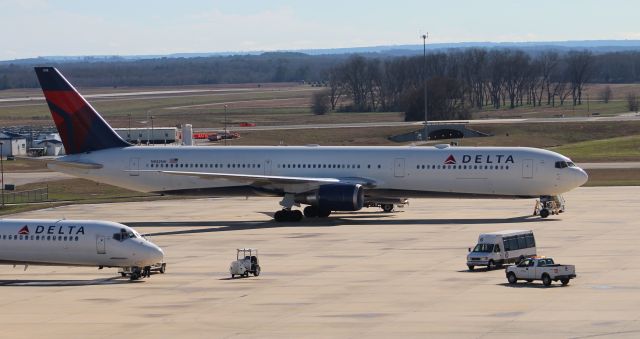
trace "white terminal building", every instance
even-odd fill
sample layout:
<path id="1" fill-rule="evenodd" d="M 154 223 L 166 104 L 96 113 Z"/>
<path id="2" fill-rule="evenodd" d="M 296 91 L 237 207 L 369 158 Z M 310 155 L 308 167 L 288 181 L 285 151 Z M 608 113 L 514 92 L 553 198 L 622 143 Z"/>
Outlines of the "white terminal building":
<path id="1" fill-rule="evenodd" d="M 172 144 L 181 140 L 181 136 L 177 127 L 162 127 L 148 128 L 116 128 L 114 129 L 119 136 L 128 142 L 135 144 Z"/>

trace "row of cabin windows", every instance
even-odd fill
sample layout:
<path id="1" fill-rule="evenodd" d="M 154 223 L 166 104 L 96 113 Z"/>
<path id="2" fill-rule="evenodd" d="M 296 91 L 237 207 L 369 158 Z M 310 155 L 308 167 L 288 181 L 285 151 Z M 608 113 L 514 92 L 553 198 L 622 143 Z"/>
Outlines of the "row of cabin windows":
<path id="1" fill-rule="evenodd" d="M 207 163 L 193 164 L 169 164 L 163 163 L 157 164 L 154 163 L 150 164 L 146 164 L 146 167 L 157 168 L 224 168 L 224 164 L 213 164 Z M 226 168 L 261 168 L 261 164 L 226 164 Z"/>
<path id="2" fill-rule="evenodd" d="M 493 170 L 507 170 L 510 168 L 509 165 L 417 165 L 416 168 L 419 169 L 483 169 L 488 170 L 486 169 Z"/>
<path id="3" fill-rule="evenodd" d="M 80 237 L 76 236 L 71 236 L 41 235 L 2 235 L 0 238 L 3 240 L 25 240 L 48 241 L 78 241 Z"/>
<path id="4" fill-rule="evenodd" d="M 278 164 L 277 167 L 280 168 L 306 168 L 311 169 L 315 168 L 320 169 L 320 168 L 325 169 L 336 169 L 340 168 L 347 169 L 360 169 L 362 165 L 358 164 Z M 372 165 L 368 164 L 366 168 L 371 169 Z M 380 169 L 382 165 L 377 165 L 377 168 Z"/>
<path id="5" fill-rule="evenodd" d="M 278 164 L 277 167 L 280 168 L 333 168 L 360 169 L 362 165 L 358 164 Z M 158 164 L 152 163 L 150 164 L 146 164 L 146 167 L 155 168 L 225 168 L 224 164 L 170 164 L 162 163 Z M 261 168 L 261 164 L 226 164 L 226 168 Z M 366 168 L 371 169 L 372 165 L 368 164 Z M 380 169 L 381 165 L 377 164 L 377 168 Z"/>

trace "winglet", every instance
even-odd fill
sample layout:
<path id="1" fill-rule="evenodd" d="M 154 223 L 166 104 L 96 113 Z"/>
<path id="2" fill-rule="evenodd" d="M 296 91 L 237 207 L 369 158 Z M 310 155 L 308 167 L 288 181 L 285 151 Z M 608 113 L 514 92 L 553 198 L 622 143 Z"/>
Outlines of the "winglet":
<path id="1" fill-rule="evenodd" d="M 100 115 L 64 77 L 55 67 L 35 67 L 35 71 L 41 86 L 52 116 L 65 148 L 67 154 L 83 153 L 103 149 L 132 146 L 118 135 Z"/>

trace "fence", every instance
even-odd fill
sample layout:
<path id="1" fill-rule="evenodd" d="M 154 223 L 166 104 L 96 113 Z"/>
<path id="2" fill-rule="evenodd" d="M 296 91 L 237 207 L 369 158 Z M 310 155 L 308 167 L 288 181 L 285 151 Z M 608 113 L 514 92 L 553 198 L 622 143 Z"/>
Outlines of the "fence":
<path id="1" fill-rule="evenodd" d="M 39 188 L 25 191 L 15 192 L 8 191 L 4 191 L 4 195 L 2 201 L 6 204 L 28 203 L 37 202 L 42 202 L 48 200 L 48 187 L 43 188 Z"/>

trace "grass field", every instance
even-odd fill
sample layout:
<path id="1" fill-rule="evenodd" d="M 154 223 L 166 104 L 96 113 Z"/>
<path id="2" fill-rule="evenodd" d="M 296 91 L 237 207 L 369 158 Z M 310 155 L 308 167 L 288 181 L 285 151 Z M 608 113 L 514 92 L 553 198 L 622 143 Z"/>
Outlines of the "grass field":
<path id="1" fill-rule="evenodd" d="M 585 186 L 636 186 L 640 185 L 640 171 L 637 169 L 592 169 L 587 171 L 589 179 Z"/>
<path id="2" fill-rule="evenodd" d="M 339 114 L 335 113 L 316 119 L 310 111 L 312 93 L 325 89 L 306 85 L 292 84 L 266 84 L 259 87 L 256 83 L 244 85 L 163 87 L 117 88 L 83 88 L 79 90 L 85 94 L 104 94 L 161 91 L 181 91 L 190 90 L 196 92 L 164 94 L 140 94 L 132 96 L 90 98 L 89 101 L 104 115 L 105 119 L 115 127 L 128 127 L 131 120 L 132 127 L 146 127 L 141 121 L 147 121 L 147 116 L 153 116 L 156 126 L 174 126 L 180 124 L 189 123 L 196 127 L 221 127 L 224 122 L 224 105 L 228 105 L 228 117 L 231 124 L 247 121 L 262 125 L 311 123 L 317 120 L 325 122 L 386 121 L 403 121 L 403 114 L 396 112 L 370 113 L 363 115 L 351 113 Z M 524 117 L 587 116 L 596 113 L 600 115 L 613 115 L 627 112 L 625 96 L 630 92 L 640 93 L 640 84 L 610 85 L 613 90 L 612 102 L 605 104 L 598 99 L 598 93 L 605 86 L 597 84 L 588 86 L 584 97 L 585 103 L 574 107 L 569 100 L 562 106 L 551 107 L 545 105 L 538 107 L 526 106 L 513 109 L 503 108 L 497 110 L 487 107 L 482 111 L 473 113 L 474 118 L 495 118 Z M 48 109 L 43 100 L 34 100 L 24 102 L 10 102 L 0 103 L 0 119 L 3 125 L 52 125 Z M 19 97 L 42 97 L 39 89 L 0 91 L 0 98 Z"/>
<path id="3" fill-rule="evenodd" d="M 49 201 L 42 203 L 11 205 L 7 205 L 4 209 L 0 209 L 0 215 L 14 213 L 63 205 L 77 203 L 101 203 L 119 201 L 136 201 L 154 199 L 171 199 L 175 197 L 166 197 L 155 194 L 149 194 L 132 191 L 126 189 L 104 184 L 94 182 L 83 179 L 67 179 L 65 180 L 49 181 L 45 183 L 36 183 L 19 186 L 17 191 L 25 191 L 47 187 L 49 194 Z"/>
<path id="4" fill-rule="evenodd" d="M 552 150 L 570 157 L 575 161 L 589 161 L 593 162 L 602 161 L 638 161 L 640 158 L 640 134 L 635 135 L 598 140 L 587 141 L 569 144 L 552 148 Z"/>

